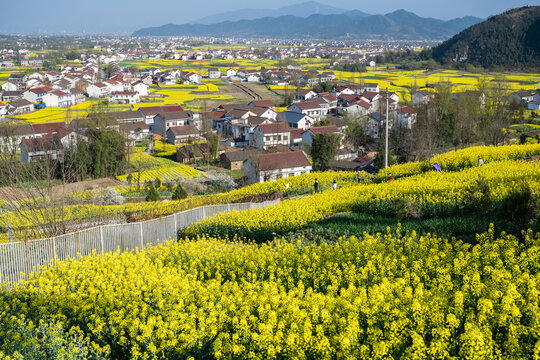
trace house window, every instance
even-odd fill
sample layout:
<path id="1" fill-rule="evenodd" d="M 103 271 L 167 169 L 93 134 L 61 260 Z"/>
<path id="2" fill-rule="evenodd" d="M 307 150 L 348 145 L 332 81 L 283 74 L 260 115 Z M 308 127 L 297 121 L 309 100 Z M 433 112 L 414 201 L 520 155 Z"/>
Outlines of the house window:
<path id="1" fill-rule="evenodd" d="M 269 136 L 265 136 L 265 141 L 267 142 L 271 141 L 271 137 Z"/>

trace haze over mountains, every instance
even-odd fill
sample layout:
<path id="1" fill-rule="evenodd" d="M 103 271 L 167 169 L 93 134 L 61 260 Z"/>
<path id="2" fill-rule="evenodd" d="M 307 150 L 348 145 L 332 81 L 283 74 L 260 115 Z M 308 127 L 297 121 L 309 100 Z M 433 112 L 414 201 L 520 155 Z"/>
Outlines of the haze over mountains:
<path id="1" fill-rule="evenodd" d="M 470 16 L 446 21 L 437 19 L 420 17 L 413 13 L 403 10 L 399 10 L 383 15 L 370 15 L 358 10 L 348 11 L 317 3 L 312 1 L 275 10 L 263 10 L 249 9 L 215 15 L 200 19 L 198 24 L 185 24 L 181 25 L 169 24 L 158 27 L 146 28 L 134 32 L 132 36 L 219 36 L 293 38 L 342 39 L 377 39 L 418 40 L 422 39 L 431 40 L 444 40 L 472 25 L 483 20 L 479 18 Z M 262 14 L 266 17 L 252 19 Z M 232 18 L 238 19 L 236 21 L 226 20 Z M 274 18 L 271 14 L 279 15 Z M 220 19 L 219 23 L 212 23 Z"/>
<path id="2" fill-rule="evenodd" d="M 195 24 L 202 24 L 209 25 L 227 21 L 252 20 L 267 17 L 278 17 L 287 15 L 291 15 L 299 17 L 307 17 L 314 14 L 328 15 L 341 14 L 348 12 L 347 10 L 331 6 L 314 1 L 308 1 L 308 2 L 286 6 L 278 9 L 256 9 L 250 8 L 216 14 L 207 16 L 195 21 L 189 22 Z M 358 10 L 354 10 L 355 13 L 369 15 Z"/>

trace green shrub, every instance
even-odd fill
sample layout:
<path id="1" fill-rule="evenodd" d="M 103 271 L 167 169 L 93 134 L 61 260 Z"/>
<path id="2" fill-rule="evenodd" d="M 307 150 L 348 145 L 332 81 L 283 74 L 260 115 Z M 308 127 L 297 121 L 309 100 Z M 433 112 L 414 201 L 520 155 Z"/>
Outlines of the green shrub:
<path id="1" fill-rule="evenodd" d="M 148 202 L 160 201 L 161 199 L 161 197 L 157 190 L 152 186 L 150 186 L 146 194 L 145 200 Z"/>
<path id="2" fill-rule="evenodd" d="M 180 185 L 178 185 L 174 191 L 173 195 L 172 196 L 172 200 L 180 200 L 184 199 L 188 197 L 187 193 L 184 188 Z"/>

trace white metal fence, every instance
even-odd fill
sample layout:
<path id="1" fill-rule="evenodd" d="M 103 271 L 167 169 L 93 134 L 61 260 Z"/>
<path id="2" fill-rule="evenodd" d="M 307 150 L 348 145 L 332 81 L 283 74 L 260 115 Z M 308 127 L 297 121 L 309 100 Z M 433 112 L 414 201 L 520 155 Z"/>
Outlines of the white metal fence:
<path id="1" fill-rule="evenodd" d="M 157 219 L 135 223 L 105 225 L 46 239 L 33 240 L 22 242 L 0 244 L 0 282 L 16 282 L 25 278 L 26 274 L 36 271 L 38 266 L 44 265 L 52 259 L 63 260 L 91 254 L 95 250 L 99 253 L 105 253 L 115 251 L 119 248 L 121 252 L 137 249 L 142 250 L 149 245 L 163 243 L 171 239 L 176 239 L 178 230 L 220 212 L 264 207 L 277 204 L 279 200 L 260 203 L 253 203 L 210 205 L 192 209 Z"/>

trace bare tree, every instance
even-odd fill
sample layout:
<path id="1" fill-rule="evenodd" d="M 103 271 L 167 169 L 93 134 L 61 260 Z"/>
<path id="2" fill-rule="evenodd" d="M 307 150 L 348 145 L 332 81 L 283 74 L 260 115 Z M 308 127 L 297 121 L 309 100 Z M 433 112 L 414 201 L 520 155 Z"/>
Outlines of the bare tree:
<path id="1" fill-rule="evenodd" d="M 512 119 L 509 106 L 509 88 L 505 77 L 496 77 L 494 80 L 488 81 L 481 79 L 478 84 L 479 93 L 484 94 L 484 105 L 481 112 L 482 126 L 485 140 L 492 145 L 497 145 L 504 142 L 507 136 L 506 129 L 510 126 Z"/>

